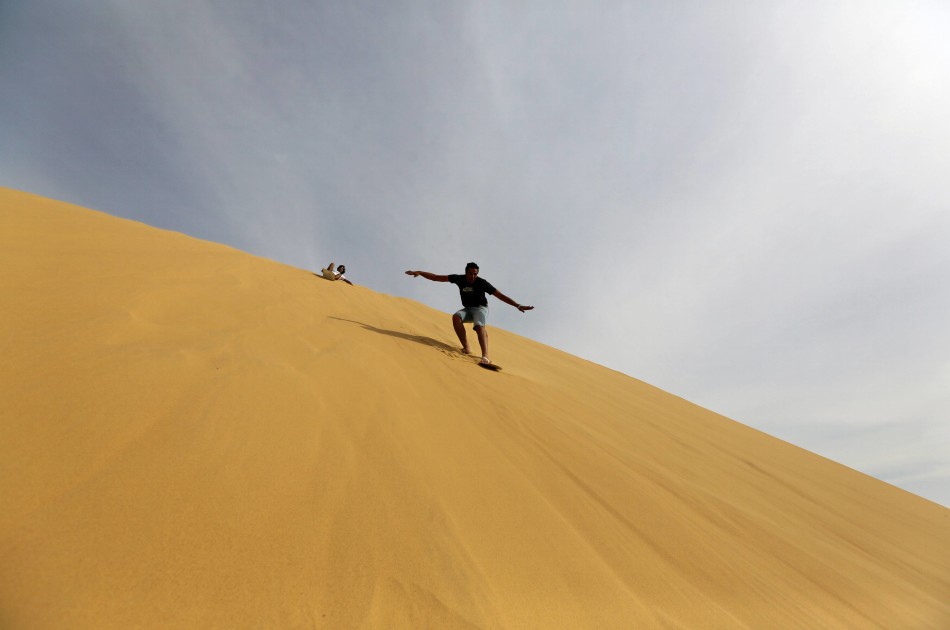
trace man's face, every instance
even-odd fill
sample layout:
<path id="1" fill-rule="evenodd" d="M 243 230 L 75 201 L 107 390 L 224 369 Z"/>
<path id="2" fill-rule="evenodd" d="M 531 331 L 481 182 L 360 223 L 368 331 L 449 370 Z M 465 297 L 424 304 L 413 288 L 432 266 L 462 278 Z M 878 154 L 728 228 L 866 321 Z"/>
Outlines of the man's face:
<path id="1" fill-rule="evenodd" d="M 465 274 L 467 282 L 472 283 L 477 277 L 479 272 L 478 268 L 467 268 Z"/>

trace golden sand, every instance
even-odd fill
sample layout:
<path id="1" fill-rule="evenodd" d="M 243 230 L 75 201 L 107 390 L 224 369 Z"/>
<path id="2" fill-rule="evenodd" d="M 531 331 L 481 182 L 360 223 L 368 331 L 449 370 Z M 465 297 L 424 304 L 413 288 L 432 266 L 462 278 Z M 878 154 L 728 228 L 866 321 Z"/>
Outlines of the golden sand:
<path id="1" fill-rule="evenodd" d="M 21 192 L 0 188 L 0 628 L 754 628 L 950 628 L 950 510 L 710 412 L 642 382 L 502 330 L 492 328 L 492 349 L 505 371 L 492 374 L 459 355 L 448 314 L 224 247 Z"/>

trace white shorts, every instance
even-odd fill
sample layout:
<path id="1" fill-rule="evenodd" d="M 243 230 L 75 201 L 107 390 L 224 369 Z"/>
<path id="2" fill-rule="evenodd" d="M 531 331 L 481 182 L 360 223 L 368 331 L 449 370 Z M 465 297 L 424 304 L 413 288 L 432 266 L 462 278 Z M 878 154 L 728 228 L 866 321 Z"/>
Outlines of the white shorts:
<path id="1" fill-rule="evenodd" d="M 474 307 L 465 307 L 454 314 L 460 317 L 463 322 L 472 322 L 476 328 L 485 327 L 487 323 L 488 314 L 489 310 L 487 306 L 478 306 Z"/>

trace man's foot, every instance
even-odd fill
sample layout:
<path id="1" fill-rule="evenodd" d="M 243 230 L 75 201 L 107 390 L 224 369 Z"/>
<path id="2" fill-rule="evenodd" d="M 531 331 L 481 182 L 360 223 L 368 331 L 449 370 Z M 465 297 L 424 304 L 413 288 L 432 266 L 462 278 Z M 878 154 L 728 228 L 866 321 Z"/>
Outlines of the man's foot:
<path id="1" fill-rule="evenodd" d="M 496 364 L 494 364 L 491 360 L 486 357 L 482 357 L 478 364 L 481 367 L 489 370 L 496 371 L 500 371 L 501 367 Z"/>
<path id="2" fill-rule="evenodd" d="M 463 346 L 461 350 L 462 354 L 467 355 L 471 355 L 471 351 L 470 350 L 467 346 Z"/>

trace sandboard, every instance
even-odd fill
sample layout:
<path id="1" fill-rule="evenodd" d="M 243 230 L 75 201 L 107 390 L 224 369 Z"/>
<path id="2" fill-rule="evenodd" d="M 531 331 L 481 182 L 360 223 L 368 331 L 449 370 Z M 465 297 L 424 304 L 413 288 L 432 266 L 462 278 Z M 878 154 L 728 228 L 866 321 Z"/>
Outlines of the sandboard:
<path id="1" fill-rule="evenodd" d="M 481 367 L 493 371 L 500 371 L 503 369 L 498 364 L 492 363 L 484 363 L 478 362 L 477 364 Z"/>

